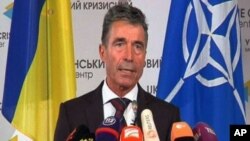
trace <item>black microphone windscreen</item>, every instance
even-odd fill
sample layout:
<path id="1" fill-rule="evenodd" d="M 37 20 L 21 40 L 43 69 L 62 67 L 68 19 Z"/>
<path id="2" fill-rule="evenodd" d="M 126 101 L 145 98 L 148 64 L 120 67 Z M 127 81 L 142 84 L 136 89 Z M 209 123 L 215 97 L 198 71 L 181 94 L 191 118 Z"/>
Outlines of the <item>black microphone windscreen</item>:
<path id="1" fill-rule="evenodd" d="M 193 137 L 181 137 L 174 140 L 175 141 L 195 141 Z"/>
<path id="2" fill-rule="evenodd" d="M 81 125 L 79 126 L 72 131 L 71 133 L 68 137 L 66 141 L 73 141 L 88 140 L 86 141 L 90 140 L 94 140 L 95 136 L 94 133 L 90 133 L 89 129 L 85 125 Z"/>

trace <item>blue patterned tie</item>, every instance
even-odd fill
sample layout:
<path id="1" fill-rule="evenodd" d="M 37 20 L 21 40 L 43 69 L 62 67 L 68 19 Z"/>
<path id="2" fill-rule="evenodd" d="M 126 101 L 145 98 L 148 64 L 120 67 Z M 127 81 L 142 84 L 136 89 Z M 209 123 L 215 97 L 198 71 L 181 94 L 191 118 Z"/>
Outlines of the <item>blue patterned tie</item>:
<path id="1" fill-rule="evenodd" d="M 120 130 L 121 132 L 122 128 L 126 126 L 126 122 L 123 115 L 124 112 L 130 102 L 130 100 L 125 98 L 116 98 L 114 99 L 113 99 L 110 101 L 115 108 L 116 110 L 115 117 L 117 117 L 119 119 L 120 123 Z"/>

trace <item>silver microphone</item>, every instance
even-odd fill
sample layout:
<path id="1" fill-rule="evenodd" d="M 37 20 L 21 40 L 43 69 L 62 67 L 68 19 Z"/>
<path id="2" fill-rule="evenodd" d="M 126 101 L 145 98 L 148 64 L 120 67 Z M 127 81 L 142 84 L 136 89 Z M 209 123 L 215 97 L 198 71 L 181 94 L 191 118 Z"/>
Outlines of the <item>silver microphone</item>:
<path id="1" fill-rule="evenodd" d="M 132 120 L 133 118 L 132 123 L 131 125 L 135 125 L 136 123 L 137 117 L 137 113 L 138 105 L 136 100 L 134 100 L 130 103 L 132 104 L 133 115 Z"/>

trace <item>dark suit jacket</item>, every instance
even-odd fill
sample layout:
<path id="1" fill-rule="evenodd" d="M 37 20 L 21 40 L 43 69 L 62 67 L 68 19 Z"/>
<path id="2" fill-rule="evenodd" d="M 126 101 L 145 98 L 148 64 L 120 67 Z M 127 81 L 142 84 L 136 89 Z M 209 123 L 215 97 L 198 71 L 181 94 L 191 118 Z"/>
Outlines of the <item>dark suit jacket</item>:
<path id="1" fill-rule="evenodd" d="M 65 141 L 67 137 L 72 131 L 75 128 L 82 124 L 89 128 L 90 132 L 95 133 L 95 131 L 100 125 L 104 118 L 103 106 L 102 97 L 102 91 L 103 81 L 96 89 L 86 94 L 68 101 L 60 105 L 60 110 L 56 128 L 55 132 L 54 141 Z M 142 111 L 147 108 L 151 110 L 153 114 L 153 118 L 161 141 L 170 141 L 170 137 L 171 129 L 173 122 L 180 121 L 179 109 L 173 105 L 168 103 L 153 96 L 145 91 L 139 86 L 137 101 L 138 105 L 138 116 L 137 125 L 142 128 L 140 116 Z"/>

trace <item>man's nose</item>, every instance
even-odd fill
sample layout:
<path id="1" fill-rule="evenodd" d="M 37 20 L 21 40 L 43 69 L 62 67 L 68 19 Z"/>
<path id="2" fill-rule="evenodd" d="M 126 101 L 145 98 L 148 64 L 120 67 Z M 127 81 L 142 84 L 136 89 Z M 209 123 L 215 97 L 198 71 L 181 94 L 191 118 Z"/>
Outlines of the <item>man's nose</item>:
<path id="1" fill-rule="evenodd" d="M 132 47 L 133 46 L 129 45 L 126 47 L 125 58 L 127 61 L 133 61 L 133 56 L 134 52 Z"/>

